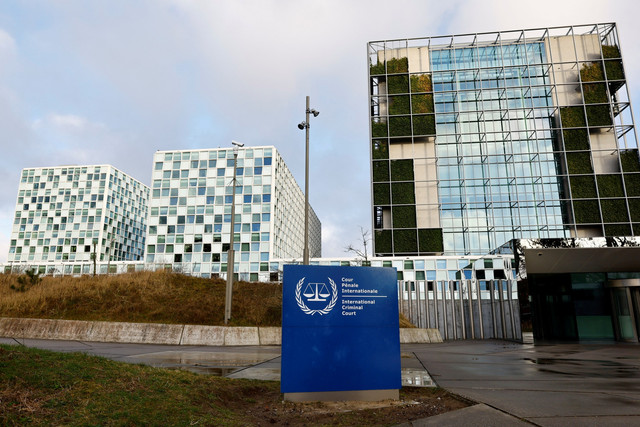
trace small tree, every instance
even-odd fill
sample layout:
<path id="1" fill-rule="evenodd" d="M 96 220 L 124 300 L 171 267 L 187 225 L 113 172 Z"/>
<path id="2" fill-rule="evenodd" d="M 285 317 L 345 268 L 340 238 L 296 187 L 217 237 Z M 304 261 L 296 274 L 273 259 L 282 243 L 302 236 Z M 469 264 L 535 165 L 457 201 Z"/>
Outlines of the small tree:
<path id="1" fill-rule="evenodd" d="M 355 246 L 352 243 L 345 247 L 345 252 L 352 253 L 356 254 L 356 261 L 358 261 L 360 265 L 368 264 L 368 244 L 371 240 L 370 231 L 361 226 L 360 227 L 360 231 L 362 242 L 362 248 Z"/>

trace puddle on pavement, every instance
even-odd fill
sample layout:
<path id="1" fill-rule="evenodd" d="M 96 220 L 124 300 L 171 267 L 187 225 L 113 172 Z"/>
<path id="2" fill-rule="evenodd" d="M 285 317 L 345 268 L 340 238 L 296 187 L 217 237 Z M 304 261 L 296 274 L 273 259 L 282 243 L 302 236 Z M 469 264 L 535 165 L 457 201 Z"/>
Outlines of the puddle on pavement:
<path id="1" fill-rule="evenodd" d="M 563 359 L 547 358 L 524 358 L 523 360 L 538 366 L 540 371 L 569 376 L 576 376 L 594 378 L 640 378 L 640 367 L 604 360 Z"/>
<path id="2" fill-rule="evenodd" d="M 243 368 L 259 364 L 267 361 L 279 356 L 279 354 L 259 353 L 239 353 L 225 352 L 221 353 L 211 352 L 185 351 L 166 351 L 164 352 L 150 353 L 131 356 L 128 358 L 154 366 L 170 369 L 186 370 L 197 373 L 221 376 L 226 376 Z"/>
<path id="3" fill-rule="evenodd" d="M 420 369 L 403 368 L 401 371 L 402 379 L 402 386 L 425 387 L 435 387 L 437 386 L 431 378 L 426 370 Z"/>

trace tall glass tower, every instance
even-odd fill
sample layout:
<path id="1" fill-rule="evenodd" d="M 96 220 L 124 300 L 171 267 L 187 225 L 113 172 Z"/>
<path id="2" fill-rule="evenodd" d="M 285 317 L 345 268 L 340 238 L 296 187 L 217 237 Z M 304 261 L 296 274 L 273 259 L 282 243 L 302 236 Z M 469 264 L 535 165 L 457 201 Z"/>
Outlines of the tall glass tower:
<path id="1" fill-rule="evenodd" d="M 450 255 L 486 254 L 512 238 L 548 238 L 640 235 L 640 166 L 637 143 L 616 26 L 610 23 L 588 25 L 370 42 L 368 46 L 369 62 L 373 221 L 375 253 L 379 255 L 423 255 L 439 253 Z"/>

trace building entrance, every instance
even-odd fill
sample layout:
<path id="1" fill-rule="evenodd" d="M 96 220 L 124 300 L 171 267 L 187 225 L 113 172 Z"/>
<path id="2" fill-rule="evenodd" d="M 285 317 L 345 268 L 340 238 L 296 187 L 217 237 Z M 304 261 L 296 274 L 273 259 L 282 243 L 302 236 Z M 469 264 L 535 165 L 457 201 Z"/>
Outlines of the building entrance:
<path id="1" fill-rule="evenodd" d="M 639 342 L 640 320 L 640 279 L 637 278 L 633 279 L 626 279 L 610 280 L 607 284 L 611 291 L 611 295 L 613 312 L 613 317 L 616 339 L 620 341 L 635 342 Z"/>

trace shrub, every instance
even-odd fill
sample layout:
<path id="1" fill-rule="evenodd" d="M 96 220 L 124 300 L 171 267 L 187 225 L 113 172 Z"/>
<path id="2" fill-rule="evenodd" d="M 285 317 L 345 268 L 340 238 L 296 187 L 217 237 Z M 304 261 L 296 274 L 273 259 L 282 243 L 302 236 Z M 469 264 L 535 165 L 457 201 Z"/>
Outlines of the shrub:
<path id="1" fill-rule="evenodd" d="M 416 211 L 415 206 L 411 205 L 412 206 L 392 206 L 392 210 L 393 228 L 416 228 Z"/>

